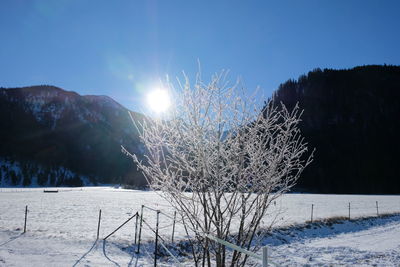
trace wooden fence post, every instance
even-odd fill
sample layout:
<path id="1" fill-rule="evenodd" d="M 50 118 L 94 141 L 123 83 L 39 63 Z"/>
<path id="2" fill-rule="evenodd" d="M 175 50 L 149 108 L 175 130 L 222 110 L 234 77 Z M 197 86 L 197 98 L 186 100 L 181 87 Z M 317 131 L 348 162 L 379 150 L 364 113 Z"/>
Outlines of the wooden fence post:
<path id="1" fill-rule="evenodd" d="M 379 216 L 378 202 L 377 200 L 376 202 L 376 206 L 377 216 Z"/>
<path id="2" fill-rule="evenodd" d="M 156 227 L 155 238 L 155 242 L 154 259 L 154 267 L 158 266 L 157 265 L 157 261 L 158 247 L 158 235 L 159 221 L 159 217 L 160 211 L 157 211 Z"/>
<path id="3" fill-rule="evenodd" d="M 24 229 L 23 233 L 27 232 L 26 231 L 27 217 L 28 210 L 28 206 L 26 204 L 25 210 L 25 214 L 24 225 Z"/>
<path id="4" fill-rule="evenodd" d="M 97 234 L 97 239 L 99 239 L 100 224 L 101 222 L 101 214 L 102 212 L 100 208 L 99 213 L 98 221 Z"/>
<path id="5" fill-rule="evenodd" d="M 176 211 L 174 211 L 173 227 L 172 232 L 172 237 L 171 240 L 173 244 L 174 241 L 174 235 L 175 229 L 176 215 Z"/>

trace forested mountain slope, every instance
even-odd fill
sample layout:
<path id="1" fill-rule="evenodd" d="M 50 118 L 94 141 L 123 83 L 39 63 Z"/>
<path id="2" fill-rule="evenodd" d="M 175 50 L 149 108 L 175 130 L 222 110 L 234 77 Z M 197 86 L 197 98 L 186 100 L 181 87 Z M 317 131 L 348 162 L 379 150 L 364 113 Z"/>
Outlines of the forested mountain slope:
<path id="1" fill-rule="evenodd" d="M 83 96 L 51 86 L 33 86 L 31 87 L 0 89 L 0 146 L 1 178 L 3 185 L 22 185 L 29 186 L 34 179 L 40 185 L 80 185 L 86 181 L 108 183 L 126 183 L 138 185 L 144 185 L 143 177 L 137 171 L 131 160 L 121 153 L 121 144 L 134 151 L 142 151 L 135 129 L 128 114 L 128 110 L 107 96 Z M 132 113 L 137 120 L 144 117 L 137 113 Z M 70 174 L 60 178 L 60 173 Z"/>
<path id="2" fill-rule="evenodd" d="M 298 182 L 297 190 L 328 193 L 400 193 L 400 171 L 398 167 L 400 156 L 400 66 L 363 66 L 347 70 L 317 69 L 295 80 L 290 80 L 282 84 L 274 94 L 275 103 L 284 102 L 290 110 L 297 102 L 304 111 L 302 118 L 301 129 L 310 147 L 316 149 L 314 162 L 308 167 Z M 5 185 L 79 185 L 99 182 L 106 183 L 121 183 L 139 186 L 145 185 L 145 181 L 130 159 L 121 153 L 120 146 L 124 145 L 131 151 L 143 154 L 144 150 L 138 139 L 138 135 L 128 115 L 128 110 L 107 96 L 83 96 L 51 86 L 33 86 L 20 88 L 0 88 L 0 184 Z M 142 120 L 143 116 L 137 113 L 132 113 L 135 119 Z"/>
<path id="3" fill-rule="evenodd" d="M 310 146 L 316 148 L 315 159 L 305 172 L 298 184 L 298 188 L 316 192 L 333 193 L 400 193 L 400 170 L 399 166 L 400 140 L 400 66 L 381 66 L 371 65 L 345 70 L 317 69 L 301 77 L 296 81 L 290 80 L 280 86 L 274 96 L 276 103 L 281 101 L 291 108 L 298 102 L 300 106 L 304 111 L 301 127 L 303 133 Z"/>

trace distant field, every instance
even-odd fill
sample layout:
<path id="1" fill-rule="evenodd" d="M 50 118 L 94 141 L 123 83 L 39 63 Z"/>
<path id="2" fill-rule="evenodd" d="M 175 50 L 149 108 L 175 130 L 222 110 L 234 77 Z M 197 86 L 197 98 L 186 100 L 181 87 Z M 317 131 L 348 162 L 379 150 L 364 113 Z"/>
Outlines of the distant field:
<path id="1" fill-rule="evenodd" d="M 29 212 L 27 230 L 40 233 L 44 236 L 84 239 L 92 239 L 96 237 L 98 216 L 99 209 L 102 209 L 102 218 L 100 236 L 104 236 L 109 233 L 128 218 L 140 210 L 142 204 L 163 211 L 167 214 L 173 215 L 173 210 L 168 203 L 155 192 L 117 189 L 110 187 L 85 187 L 81 188 L 59 188 L 59 193 L 43 193 L 43 188 L 28 189 L 24 188 L 2 188 L 0 194 L 0 230 L 13 230 L 23 227 L 25 205 L 28 205 Z M 400 196 L 366 195 L 332 195 L 310 194 L 286 194 L 277 201 L 271 208 L 271 215 L 266 217 L 264 224 L 268 224 L 272 218 L 277 218 L 277 225 L 283 225 L 301 223 L 311 220 L 311 207 L 313 203 L 313 220 L 331 217 L 342 216 L 348 216 L 348 203 L 351 202 L 351 218 L 376 215 L 376 201 L 378 201 L 379 214 L 387 213 L 400 212 Z M 129 226 L 117 232 L 115 237 L 131 240 L 134 233 Z M 164 227 L 163 232 L 170 233 L 168 226 L 173 222 L 168 218 L 161 215 L 160 227 Z M 155 213 L 146 209 L 144 217 L 151 225 L 155 225 Z M 177 236 L 184 236 L 184 229 L 177 224 Z"/>

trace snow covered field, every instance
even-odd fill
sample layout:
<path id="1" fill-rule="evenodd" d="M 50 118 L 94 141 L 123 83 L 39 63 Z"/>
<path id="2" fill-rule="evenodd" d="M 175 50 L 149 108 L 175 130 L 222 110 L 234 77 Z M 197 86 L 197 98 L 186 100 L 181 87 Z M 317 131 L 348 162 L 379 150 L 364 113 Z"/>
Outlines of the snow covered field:
<path id="1" fill-rule="evenodd" d="M 400 215 L 368 219 L 356 221 L 341 221 L 330 226 L 317 224 L 312 224 L 310 228 L 302 229 L 292 229 L 276 233 L 270 238 L 266 239 L 264 244 L 268 246 L 271 250 L 271 255 L 273 260 L 283 266 L 389 266 L 400 266 Z"/>
<path id="2" fill-rule="evenodd" d="M 60 188 L 59 193 L 43 193 L 43 188 L 29 189 L 2 188 L 0 194 L 0 266 L 146 266 L 152 264 L 153 251 L 150 245 L 144 246 L 139 257 L 134 254 L 132 245 L 134 238 L 134 218 L 105 242 L 101 240 L 95 242 L 97 231 L 98 211 L 102 208 L 102 218 L 100 232 L 100 238 L 104 237 L 139 210 L 142 204 L 158 209 L 172 216 L 174 212 L 165 201 L 153 192 L 125 190 L 106 187 L 88 188 Z M 332 229 L 328 227 L 313 229 L 292 236 L 283 242 L 270 238 L 265 241 L 271 248 L 271 254 L 276 262 L 286 265 L 304 265 L 354 264 L 367 265 L 375 263 L 379 265 L 399 266 L 400 241 L 400 215 L 358 224 L 353 222 L 337 225 Z M 336 216 L 348 216 L 348 203 L 351 202 L 351 218 L 376 215 L 376 201 L 378 201 L 379 214 L 400 212 L 400 196 L 334 195 L 302 194 L 287 194 L 274 204 L 271 219 L 278 215 L 277 226 L 285 226 L 304 223 L 310 219 L 311 207 L 314 203 L 314 219 L 321 219 Z M 160 235 L 166 240 L 171 240 L 172 220 L 160 214 Z M 155 225 L 155 211 L 145 210 L 144 218 L 151 227 Z M 25 205 L 29 206 L 27 233 L 22 235 Z M 185 238 L 185 233 L 181 224 L 176 225 L 176 239 Z M 145 227 L 142 233 L 144 240 L 154 240 L 154 234 Z M 169 258 L 169 264 L 174 265 Z"/>

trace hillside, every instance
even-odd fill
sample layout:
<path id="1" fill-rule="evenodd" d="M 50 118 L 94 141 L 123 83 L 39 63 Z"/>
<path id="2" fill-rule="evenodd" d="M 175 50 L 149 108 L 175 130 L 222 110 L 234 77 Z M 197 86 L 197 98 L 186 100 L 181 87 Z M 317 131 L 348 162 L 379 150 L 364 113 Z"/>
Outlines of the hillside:
<path id="1" fill-rule="evenodd" d="M 346 70 L 318 69 L 300 77 L 297 81 L 290 80 L 280 86 L 275 95 L 275 101 L 284 103 L 291 109 L 297 102 L 304 111 L 301 128 L 309 146 L 316 148 L 315 160 L 307 169 L 298 184 L 298 188 L 308 191 L 330 193 L 377 193 L 396 194 L 400 193 L 400 171 L 398 167 L 400 146 L 400 66 L 364 66 Z"/>
<path id="2" fill-rule="evenodd" d="M 137 171 L 131 160 L 122 154 L 119 146 L 123 145 L 134 151 L 140 151 L 141 147 L 135 130 L 129 117 L 128 110 L 107 96 L 82 96 L 74 92 L 65 91 L 59 88 L 51 86 L 33 86 L 31 87 L 0 89 L 0 147 L 1 177 L 3 185 L 30 185 L 35 178 L 38 185 L 77 185 L 90 183 L 126 183 L 134 185 L 144 185 L 144 179 Z M 137 120 L 143 117 L 137 113 L 132 113 Z M 65 174 L 60 178 L 60 170 Z"/>
<path id="3" fill-rule="evenodd" d="M 398 134 L 400 130 L 400 66 L 364 66 L 346 70 L 317 69 L 302 76 L 297 80 L 290 80 L 282 84 L 274 95 L 275 103 L 283 102 L 291 109 L 297 102 L 304 111 L 301 129 L 310 147 L 316 149 L 314 162 L 308 167 L 298 182 L 297 190 L 326 193 L 375 193 L 396 194 L 400 193 L 400 171 L 397 167 L 399 157 L 400 141 Z M 121 183 L 144 187 L 145 181 L 130 159 L 121 153 L 120 146 L 124 145 L 131 151 L 143 154 L 143 150 L 128 114 L 128 110 L 107 96 L 82 96 L 74 92 L 69 92 L 53 86 L 34 86 L 19 88 L 0 88 L 0 186 L 15 185 L 19 186 L 40 185 L 75 185 L 105 183 Z M 142 115 L 132 112 L 135 119 L 143 119 Z"/>

